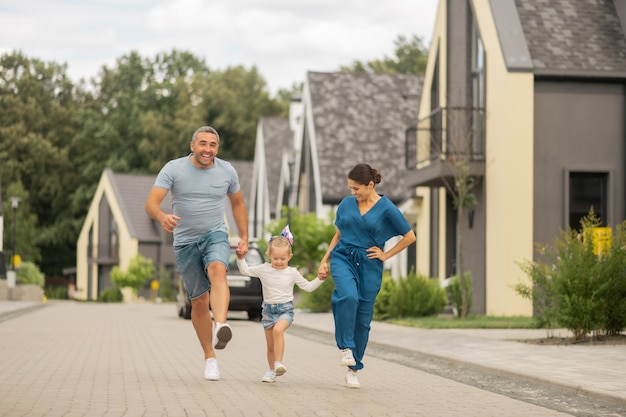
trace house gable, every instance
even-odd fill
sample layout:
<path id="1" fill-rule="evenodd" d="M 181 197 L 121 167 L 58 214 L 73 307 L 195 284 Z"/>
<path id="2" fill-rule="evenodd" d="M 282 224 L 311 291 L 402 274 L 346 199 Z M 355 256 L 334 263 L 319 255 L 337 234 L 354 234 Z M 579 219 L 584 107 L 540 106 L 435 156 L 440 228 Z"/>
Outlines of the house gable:
<path id="1" fill-rule="evenodd" d="M 283 203 L 284 181 L 281 170 L 283 155 L 293 149 L 293 135 L 288 118 L 272 117 L 263 117 L 258 120 L 254 163 L 251 178 L 251 186 L 250 203 L 248 207 L 251 237 L 260 237 L 269 221 L 280 215 L 280 208 Z"/>
<path id="2" fill-rule="evenodd" d="M 415 75 L 375 74 L 339 72 L 335 73 L 309 72 L 306 79 L 304 100 L 306 133 L 302 139 L 310 153 L 307 161 L 307 149 L 303 148 L 302 171 L 306 172 L 306 166 L 312 166 L 312 172 L 307 172 L 307 186 L 315 186 L 315 191 L 322 204 L 336 205 L 347 193 L 346 177 L 349 170 L 358 163 L 367 163 L 380 171 L 383 179 L 377 190 L 397 203 L 414 194 L 404 179 L 405 163 L 405 137 L 407 130 L 415 126 L 423 78 Z"/>

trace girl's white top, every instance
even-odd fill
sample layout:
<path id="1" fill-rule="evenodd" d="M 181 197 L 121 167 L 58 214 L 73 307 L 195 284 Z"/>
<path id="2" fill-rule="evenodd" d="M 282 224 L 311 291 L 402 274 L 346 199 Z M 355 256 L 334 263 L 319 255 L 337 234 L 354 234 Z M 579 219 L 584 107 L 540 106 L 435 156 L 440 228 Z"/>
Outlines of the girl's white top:
<path id="1" fill-rule="evenodd" d="M 317 277 L 314 280 L 310 281 L 303 277 L 295 267 L 289 267 L 279 270 L 272 267 L 270 263 L 264 263 L 258 266 L 250 267 L 245 260 L 237 258 L 237 264 L 241 274 L 260 278 L 261 282 L 264 302 L 271 304 L 281 304 L 294 300 L 294 285 L 296 285 L 304 291 L 311 292 L 318 288 L 324 282 Z"/>

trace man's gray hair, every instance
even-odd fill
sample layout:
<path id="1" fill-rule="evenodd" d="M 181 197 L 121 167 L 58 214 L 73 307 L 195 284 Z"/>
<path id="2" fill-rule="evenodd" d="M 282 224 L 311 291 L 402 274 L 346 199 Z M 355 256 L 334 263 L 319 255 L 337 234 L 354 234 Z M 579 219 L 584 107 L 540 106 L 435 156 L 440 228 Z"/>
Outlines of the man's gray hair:
<path id="1" fill-rule="evenodd" d="M 218 143 L 220 142 L 220 138 L 218 133 L 216 129 L 210 126 L 202 126 L 195 131 L 192 136 L 192 142 L 195 142 L 199 133 L 204 132 L 208 132 L 213 134 L 217 137 Z"/>

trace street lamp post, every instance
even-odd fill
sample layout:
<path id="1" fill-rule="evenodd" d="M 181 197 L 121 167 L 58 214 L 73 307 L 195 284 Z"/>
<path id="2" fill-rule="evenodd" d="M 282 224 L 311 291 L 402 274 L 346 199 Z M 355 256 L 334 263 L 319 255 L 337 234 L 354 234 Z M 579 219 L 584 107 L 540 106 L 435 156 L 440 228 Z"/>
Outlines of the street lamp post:
<path id="1" fill-rule="evenodd" d="M 15 287 L 16 283 L 15 257 L 16 253 L 16 218 L 17 210 L 21 197 L 11 196 L 10 200 L 13 211 L 13 250 L 11 258 L 10 270 L 7 273 L 8 300 L 13 300 L 13 291 Z"/>
<path id="2" fill-rule="evenodd" d="M 11 196 L 10 200 L 13 211 L 13 250 L 11 260 L 11 270 L 15 270 L 15 265 L 16 245 L 16 221 L 17 209 L 22 198 L 15 196 Z"/>

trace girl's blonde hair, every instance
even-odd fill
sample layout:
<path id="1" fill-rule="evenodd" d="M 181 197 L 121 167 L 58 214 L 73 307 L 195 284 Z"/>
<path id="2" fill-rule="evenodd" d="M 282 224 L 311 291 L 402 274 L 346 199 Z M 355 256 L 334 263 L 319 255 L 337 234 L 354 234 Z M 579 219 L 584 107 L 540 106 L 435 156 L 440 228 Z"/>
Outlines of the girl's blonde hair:
<path id="1" fill-rule="evenodd" d="M 292 253 L 291 248 L 291 244 L 288 239 L 282 236 L 274 236 L 269 239 L 266 255 L 270 256 L 272 248 L 275 247 L 279 248 L 288 247 L 289 249 L 289 254 L 291 254 Z"/>

